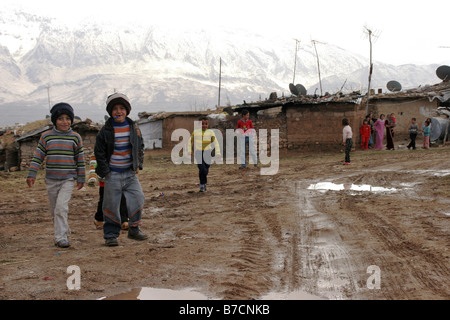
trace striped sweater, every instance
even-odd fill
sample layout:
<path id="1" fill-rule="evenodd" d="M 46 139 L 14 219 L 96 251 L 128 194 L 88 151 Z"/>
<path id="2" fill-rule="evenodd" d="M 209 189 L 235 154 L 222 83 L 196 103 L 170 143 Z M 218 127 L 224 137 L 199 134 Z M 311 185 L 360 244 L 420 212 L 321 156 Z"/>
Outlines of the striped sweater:
<path id="1" fill-rule="evenodd" d="M 192 150 L 199 151 L 210 150 L 214 147 L 216 155 L 220 155 L 220 146 L 216 138 L 214 131 L 210 129 L 204 131 L 200 130 L 194 130 L 189 141 L 188 150 Z"/>
<path id="2" fill-rule="evenodd" d="M 114 135 L 114 150 L 111 156 L 109 164 L 111 171 L 122 172 L 132 167 L 132 159 L 130 137 L 130 126 L 127 120 L 122 123 L 117 123 L 113 121 Z"/>
<path id="3" fill-rule="evenodd" d="M 79 182 L 84 183 L 86 172 L 82 139 L 79 134 L 71 130 L 64 132 L 59 131 L 54 128 L 46 131 L 42 134 L 30 165 L 28 177 L 36 178 L 37 173 L 46 158 L 46 178 L 63 180 L 64 179 L 75 179 Z"/>

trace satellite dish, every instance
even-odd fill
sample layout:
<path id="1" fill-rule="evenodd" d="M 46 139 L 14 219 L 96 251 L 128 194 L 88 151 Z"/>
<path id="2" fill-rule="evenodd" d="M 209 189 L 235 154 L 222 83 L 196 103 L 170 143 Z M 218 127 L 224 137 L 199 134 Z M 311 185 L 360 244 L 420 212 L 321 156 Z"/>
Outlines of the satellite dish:
<path id="1" fill-rule="evenodd" d="M 393 81 L 389 81 L 386 86 L 387 86 L 387 89 L 392 92 L 396 92 L 401 91 L 402 87 L 400 83 L 396 81 L 392 80 Z"/>
<path id="2" fill-rule="evenodd" d="M 296 96 L 300 95 L 299 94 L 298 88 L 292 83 L 291 84 L 290 82 L 289 87 L 291 94 L 295 95 Z"/>
<path id="3" fill-rule="evenodd" d="M 297 84 L 296 87 L 298 91 L 299 95 L 305 95 L 307 94 L 307 90 L 306 89 L 303 85 L 299 84 Z"/>
<path id="4" fill-rule="evenodd" d="M 442 80 L 450 80 L 450 66 L 444 65 L 442 65 L 436 69 L 436 75 Z"/>

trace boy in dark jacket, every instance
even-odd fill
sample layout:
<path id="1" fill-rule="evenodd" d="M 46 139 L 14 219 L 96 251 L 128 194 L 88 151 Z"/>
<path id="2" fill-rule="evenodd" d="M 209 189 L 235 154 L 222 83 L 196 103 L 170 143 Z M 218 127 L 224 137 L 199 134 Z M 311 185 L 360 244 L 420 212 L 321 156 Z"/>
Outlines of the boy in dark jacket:
<path id="1" fill-rule="evenodd" d="M 122 194 L 126 197 L 129 219 L 128 239 L 143 240 L 149 238 L 138 228 L 141 224 L 141 217 L 145 199 L 137 174 L 139 170 L 143 168 L 144 148 L 141 132 L 135 123 L 128 116 L 131 110 L 131 106 L 127 96 L 120 93 L 115 93 L 107 97 L 106 109 L 110 117 L 97 136 L 94 152 L 97 162 L 96 174 L 105 181 L 103 205 L 104 225 L 103 225 L 105 244 L 109 246 L 117 246 L 121 228 L 120 207 Z"/>

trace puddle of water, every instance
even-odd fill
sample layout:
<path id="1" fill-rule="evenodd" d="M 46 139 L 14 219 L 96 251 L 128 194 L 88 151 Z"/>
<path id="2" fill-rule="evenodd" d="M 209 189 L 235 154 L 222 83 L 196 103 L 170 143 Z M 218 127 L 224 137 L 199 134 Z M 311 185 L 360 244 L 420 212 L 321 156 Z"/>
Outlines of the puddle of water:
<path id="1" fill-rule="evenodd" d="M 357 185 L 349 183 L 350 184 L 337 184 L 330 182 L 319 182 L 321 183 L 312 184 L 306 189 L 313 190 L 326 191 L 330 190 L 335 191 L 346 190 L 357 191 L 380 192 L 394 192 L 398 190 L 394 188 L 375 187 L 371 185 Z"/>
<path id="2" fill-rule="evenodd" d="M 293 291 L 295 292 L 285 293 L 280 293 L 272 292 L 260 298 L 263 300 L 324 300 L 323 298 L 313 295 L 307 293 L 302 291 Z"/>
<path id="3" fill-rule="evenodd" d="M 99 300 L 206 300 L 209 298 L 204 295 L 198 292 L 194 291 L 195 289 L 190 288 L 181 290 L 161 289 L 157 288 L 151 288 L 145 287 L 143 288 L 137 288 L 127 292 L 113 296 L 100 298 Z"/>

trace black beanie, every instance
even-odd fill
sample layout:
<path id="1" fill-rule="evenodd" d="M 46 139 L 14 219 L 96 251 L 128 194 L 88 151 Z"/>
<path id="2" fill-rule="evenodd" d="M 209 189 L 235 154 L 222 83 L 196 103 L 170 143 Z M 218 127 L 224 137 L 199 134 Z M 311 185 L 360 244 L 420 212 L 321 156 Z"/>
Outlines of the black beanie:
<path id="1" fill-rule="evenodd" d="M 68 104 L 63 102 L 55 105 L 54 105 L 50 111 L 51 115 L 51 119 L 52 123 L 56 126 L 56 120 L 60 115 L 64 114 L 68 115 L 71 120 L 71 121 L 73 125 L 74 119 L 74 113 L 73 108 Z"/>

